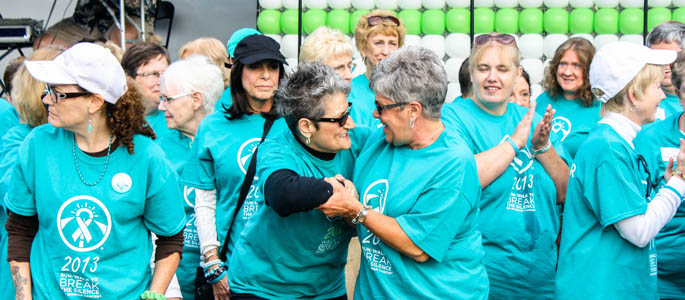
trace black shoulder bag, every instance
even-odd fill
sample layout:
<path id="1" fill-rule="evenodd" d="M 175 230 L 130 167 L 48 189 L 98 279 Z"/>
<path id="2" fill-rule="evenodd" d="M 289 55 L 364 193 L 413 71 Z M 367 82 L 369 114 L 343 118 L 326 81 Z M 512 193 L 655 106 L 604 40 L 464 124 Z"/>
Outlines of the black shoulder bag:
<path id="1" fill-rule="evenodd" d="M 236 204 L 236 208 L 233 214 L 233 218 L 225 237 L 219 256 L 220 260 L 226 263 L 227 257 L 226 257 L 229 238 L 236 217 L 240 209 L 243 205 L 253 181 L 256 171 L 256 159 L 259 144 L 253 152 L 248 168 L 242 184 L 238 200 Z M 195 300 L 214 300 L 214 297 L 212 285 L 208 282 L 204 275 L 204 271 L 202 265 L 197 268 L 195 283 Z M 264 141 L 275 120 L 271 117 L 267 117 L 264 124 L 263 134 L 261 138 L 260 144 Z"/>

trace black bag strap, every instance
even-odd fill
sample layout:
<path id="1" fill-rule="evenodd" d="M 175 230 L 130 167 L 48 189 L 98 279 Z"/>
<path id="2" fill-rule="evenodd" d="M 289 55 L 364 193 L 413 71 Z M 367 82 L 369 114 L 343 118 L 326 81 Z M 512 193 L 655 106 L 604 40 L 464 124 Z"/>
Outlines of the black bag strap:
<path id="1" fill-rule="evenodd" d="M 240 209 L 243 205 L 253 181 L 256 171 L 256 161 L 257 151 L 259 146 L 265 139 L 273 124 L 275 120 L 273 117 L 265 117 L 265 121 L 261 141 L 255 149 L 251 157 L 250 162 L 243 181 L 240 192 L 235 211 L 234 210 L 232 222 L 229 227 L 220 252 L 220 258 L 222 261 L 226 261 L 227 257 L 226 257 L 228 245 L 229 237 L 236 217 Z"/>

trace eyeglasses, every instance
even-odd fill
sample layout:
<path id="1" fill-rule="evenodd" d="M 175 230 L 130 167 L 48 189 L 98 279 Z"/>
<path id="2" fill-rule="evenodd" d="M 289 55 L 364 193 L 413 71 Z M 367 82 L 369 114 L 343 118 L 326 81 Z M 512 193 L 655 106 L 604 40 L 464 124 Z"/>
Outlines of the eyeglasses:
<path id="1" fill-rule="evenodd" d="M 648 168 L 647 162 L 643 156 L 638 154 L 638 161 L 640 165 L 645 171 L 647 174 L 646 184 L 647 184 L 646 194 L 646 198 L 649 200 L 651 192 L 652 185 L 651 178 L 651 174 Z"/>
<path id="2" fill-rule="evenodd" d="M 153 78 L 158 79 L 161 75 L 163 73 L 157 72 L 151 72 L 147 73 L 136 73 L 134 74 L 138 77 L 143 77 L 147 79 L 148 78 Z"/>
<path id="3" fill-rule="evenodd" d="M 384 21 L 389 21 L 393 23 L 397 26 L 400 26 L 400 20 L 397 18 L 393 16 L 372 16 L 367 19 L 367 24 L 370 26 L 375 26 L 382 23 Z"/>
<path id="4" fill-rule="evenodd" d="M 487 43 L 493 39 L 498 42 L 502 44 L 510 44 L 514 42 L 515 40 L 514 36 L 509 34 L 484 34 L 477 36 L 474 41 L 476 45 L 481 45 Z"/>
<path id="5" fill-rule="evenodd" d="M 57 104 L 59 101 L 70 98 L 74 98 L 82 96 L 90 95 L 93 93 L 87 92 L 62 93 L 54 90 L 54 88 L 49 85 L 46 85 L 46 90 L 43 91 L 41 95 L 41 99 L 45 98 L 48 95 L 50 95 L 52 100 L 54 104 Z"/>
<path id="6" fill-rule="evenodd" d="M 343 72 L 349 69 L 350 72 L 354 72 L 356 65 L 354 62 L 350 62 L 349 64 L 337 66 L 334 70 L 339 73 L 342 72 Z"/>
<path id="7" fill-rule="evenodd" d="M 321 122 L 329 122 L 338 123 L 340 127 L 343 127 L 346 123 L 349 116 L 352 104 L 353 103 L 348 103 L 348 106 L 346 111 L 341 117 L 337 118 L 321 118 L 314 121 Z"/>
<path id="8" fill-rule="evenodd" d="M 186 93 L 174 96 L 170 96 L 160 95 L 159 98 L 160 102 L 170 102 L 174 100 L 182 98 L 193 94 L 193 92 L 190 92 Z"/>
<path id="9" fill-rule="evenodd" d="M 396 103 L 387 105 L 383 105 L 383 106 L 377 103 L 376 104 L 375 103 L 376 109 L 379 115 L 381 114 L 383 110 L 391 109 L 396 107 L 400 107 L 405 105 L 408 103 Z"/>

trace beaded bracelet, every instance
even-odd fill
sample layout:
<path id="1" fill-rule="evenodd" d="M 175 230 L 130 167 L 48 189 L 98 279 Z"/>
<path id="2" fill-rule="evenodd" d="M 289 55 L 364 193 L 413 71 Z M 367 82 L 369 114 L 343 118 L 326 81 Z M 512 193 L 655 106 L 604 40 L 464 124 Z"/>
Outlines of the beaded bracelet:
<path id="1" fill-rule="evenodd" d="M 205 278 L 206 279 L 208 283 L 213 284 L 217 282 L 223 278 L 227 272 L 224 272 L 228 269 L 224 263 L 221 263 L 219 267 L 204 274 Z"/>
<path id="2" fill-rule="evenodd" d="M 217 283 L 223 279 L 227 274 L 227 273 L 224 268 L 224 272 L 221 272 L 219 276 L 218 274 L 218 277 L 212 279 L 208 279 L 207 282 L 212 285 Z"/>
<path id="3" fill-rule="evenodd" d="M 161 294 L 154 292 L 148 290 L 141 294 L 140 299 L 146 300 L 144 299 L 161 300 L 166 300 L 165 296 Z"/>
<path id="4" fill-rule="evenodd" d="M 222 262 L 221 260 L 217 259 L 202 264 L 203 270 L 203 271 L 207 272 L 208 268 L 214 265 L 221 264 Z"/>
<path id="5" fill-rule="evenodd" d="M 679 177 L 684 180 L 685 180 L 685 174 L 680 172 L 681 171 L 675 170 L 673 171 L 673 175 L 675 175 Z"/>

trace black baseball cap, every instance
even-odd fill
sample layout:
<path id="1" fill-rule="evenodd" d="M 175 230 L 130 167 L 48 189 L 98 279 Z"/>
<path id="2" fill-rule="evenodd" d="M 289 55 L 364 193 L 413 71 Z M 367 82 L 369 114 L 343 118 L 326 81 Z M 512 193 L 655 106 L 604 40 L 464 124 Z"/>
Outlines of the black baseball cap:
<path id="1" fill-rule="evenodd" d="M 236 46 L 234 59 L 246 65 L 255 63 L 264 60 L 274 60 L 287 65 L 285 58 L 280 51 L 280 45 L 273 39 L 264 35 L 251 35 L 246 37 Z"/>

